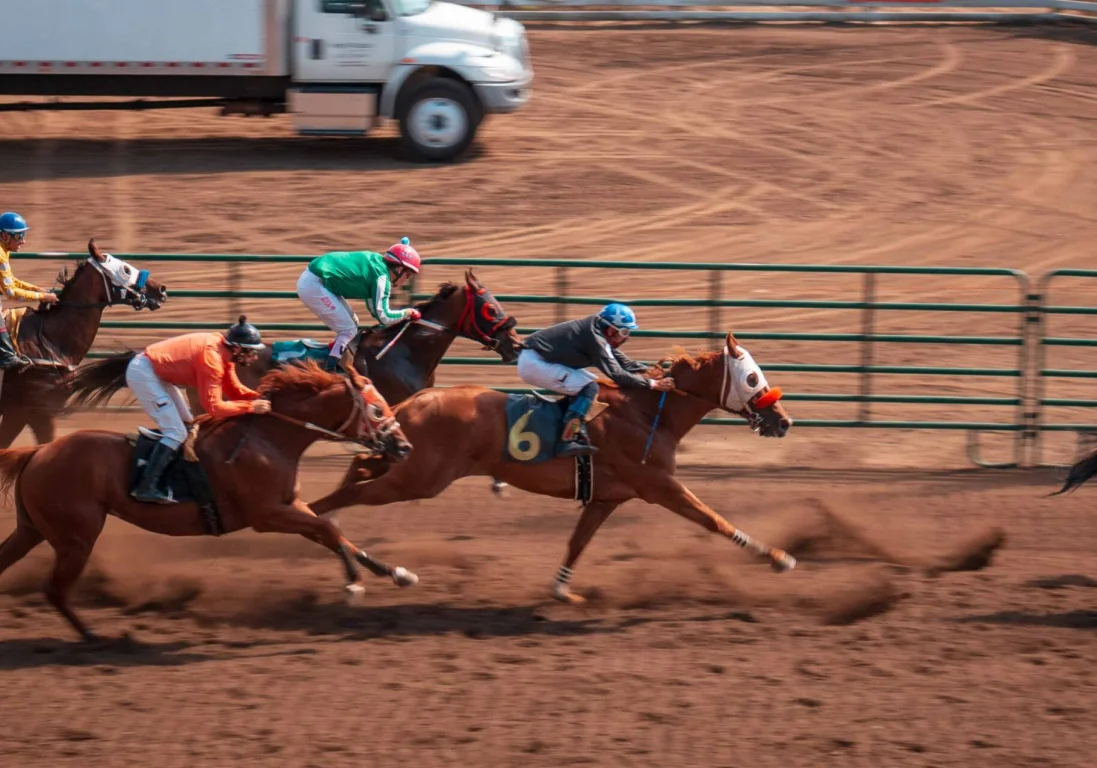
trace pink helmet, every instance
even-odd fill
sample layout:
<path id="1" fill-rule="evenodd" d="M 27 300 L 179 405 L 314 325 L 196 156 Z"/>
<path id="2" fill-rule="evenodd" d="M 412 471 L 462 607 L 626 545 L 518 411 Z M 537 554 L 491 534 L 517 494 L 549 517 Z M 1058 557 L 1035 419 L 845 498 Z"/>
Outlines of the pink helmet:
<path id="1" fill-rule="evenodd" d="M 414 248 L 410 246 L 410 241 L 405 236 L 399 244 L 394 245 L 388 249 L 384 255 L 384 261 L 391 263 L 396 264 L 411 271 L 417 275 L 420 271 L 421 260 L 418 253 Z"/>

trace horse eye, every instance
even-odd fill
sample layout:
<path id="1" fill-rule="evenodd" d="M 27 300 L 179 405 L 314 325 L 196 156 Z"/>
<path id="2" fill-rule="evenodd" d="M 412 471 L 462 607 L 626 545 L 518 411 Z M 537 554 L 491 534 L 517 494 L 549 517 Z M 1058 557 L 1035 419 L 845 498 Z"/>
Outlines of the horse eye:
<path id="1" fill-rule="evenodd" d="M 753 388 L 757 386 L 759 381 L 757 373 L 751 372 L 747 377 L 746 381 L 748 386 Z"/>
<path id="2" fill-rule="evenodd" d="M 384 414 L 382 409 L 376 404 L 371 404 L 369 407 L 369 411 L 370 417 L 374 420 L 378 420 L 382 419 Z"/>

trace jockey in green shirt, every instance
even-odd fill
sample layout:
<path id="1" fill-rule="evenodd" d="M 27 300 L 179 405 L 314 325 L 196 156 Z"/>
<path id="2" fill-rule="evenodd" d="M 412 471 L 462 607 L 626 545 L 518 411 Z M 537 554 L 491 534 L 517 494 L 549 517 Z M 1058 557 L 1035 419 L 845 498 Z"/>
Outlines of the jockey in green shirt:
<path id="1" fill-rule="evenodd" d="M 345 299 L 363 299 L 369 311 L 380 324 L 387 327 L 404 321 L 416 321 L 421 316 L 418 310 L 411 308 L 395 311 L 390 308 L 391 288 L 400 286 L 410 275 L 420 273 L 421 258 L 406 237 L 382 254 L 368 251 L 346 252 L 331 252 L 313 260 L 298 278 L 297 291 L 300 298 L 336 336 L 327 361 L 328 370 L 338 370 L 339 358 L 358 330 L 358 320 Z"/>

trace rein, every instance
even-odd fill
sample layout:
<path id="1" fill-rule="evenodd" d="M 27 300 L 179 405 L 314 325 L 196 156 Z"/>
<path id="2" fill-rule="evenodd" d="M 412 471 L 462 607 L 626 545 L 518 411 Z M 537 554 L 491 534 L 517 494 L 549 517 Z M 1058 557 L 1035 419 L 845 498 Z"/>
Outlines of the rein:
<path id="1" fill-rule="evenodd" d="M 352 401 L 352 409 L 345 421 L 335 430 L 331 430 L 313 423 L 286 415 L 272 410 L 266 414 L 299 427 L 322 434 L 328 439 L 334 442 L 348 442 L 358 444 L 372 451 L 375 446 L 370 446 L 363 442 L 365 436 L 360 433 L 354 437 L 344 433 L 357 419 L 360 423 L 366 406 L 363 400 L 355 391 L 349 379 L 344 381 Z M 380 428 L 382 435 L 391 430 L 391 424 L 385 422 Z"/>

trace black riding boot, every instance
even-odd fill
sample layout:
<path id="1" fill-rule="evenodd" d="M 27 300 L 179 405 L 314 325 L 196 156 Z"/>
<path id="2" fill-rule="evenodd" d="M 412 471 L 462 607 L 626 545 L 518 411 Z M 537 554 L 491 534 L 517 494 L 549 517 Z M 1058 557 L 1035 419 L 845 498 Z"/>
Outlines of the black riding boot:
<path id="1" fill-rule="evenodd" d="M 30 361 L 16 352 L 10 333 L 6 328 L 0 328 L 0 370 L 5 370 L 13 368 L 19 368 L 29 364 Z"/>
<path id="2" fill-rule="evenodd" d="M 131 492 L 131 497 L 140 502 L 166 504 L 176 503 L 174 499 L 164 494 L 158 487 L 163 474 L 176 455 L 178 449 L 171 448 L 158 441 L 153 448 L 137 486 Z"/>
<path id="3" fill-rule="evenodd" d="M 344 373 L 341 363 L 340 358 L 333 355 L 329 355 L 326 360 L 324 370 L 328 372 L 337 373 Z"/>
<path id="4" fill-rule="evenodd" d="M 591 444 L 585 423 L 585 418 L 591 407 L 598 393 L 598 384 L 592 381 L 574 398 L 564 418 L 564 426 L 556 455 L 567 457 L 581 455 L 590 455 L 597 452 L 598 448 Z"/>

